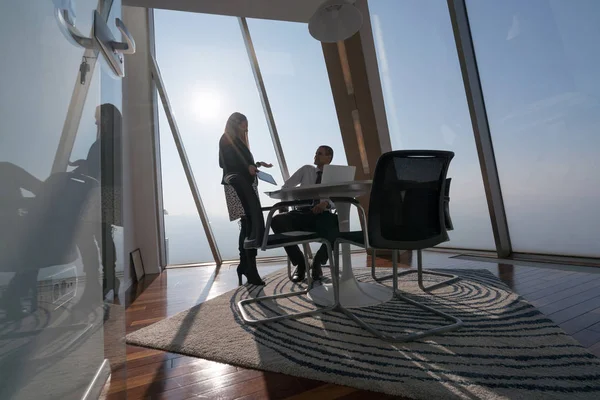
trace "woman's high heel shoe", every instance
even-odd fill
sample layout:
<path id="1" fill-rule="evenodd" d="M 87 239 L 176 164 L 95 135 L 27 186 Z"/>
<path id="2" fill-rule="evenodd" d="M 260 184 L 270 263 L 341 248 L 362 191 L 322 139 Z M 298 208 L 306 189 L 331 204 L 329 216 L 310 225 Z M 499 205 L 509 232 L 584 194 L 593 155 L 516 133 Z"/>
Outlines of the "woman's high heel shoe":
<path id="1" fill-rule="evenodd" d="M 239 286 L 243 285 L 242 275 L 246 276 L 247 280 L 247 283 L 260 286 L 262 285 L 266 285 L 266 284 L 259 276 L 257 271 L 253 273 L 247 274 L 243 265 L 239 264 L 237 268 L 238 282 Z"/>
<path id="2" fill-rule="evenodd" d="M 266 285 L 265 281 L 261 279 L 257 272 L 254 276 L 254 274 L 245 274 L 247 279 L 247 283 L 254 285 L 261 286 L 262 286 Z"/>
<path id="3" fill-rule="evenodd" d="M 238 270 L 237 272 L 238 276 L 238 280 L 239 286 L 242 286 L 243 282 L 242 281 L 242 275 L 245 275 L 247 279 L 247 283 L 254 285 L 261 286 L 262 286 L 266 285 L 265 281 L 262 280 L 258 274 L 258 273 L 249 275 L 245 272 Z"/>
<path id="4" fill-rule="evenodd" d="M 261 286 L 267 285 L 266 284 L 261 278 L 258 273 L 256 266 L 256 264 L 253 264 L 252 267 L 248 268 L 248 267 L 241 271 L 238 270 L 238 275 L 240 284 L 241 286 L 241 274 L 245 275 L 247 279 L 247 283 L 254 285 Z"/>
<path id="5" fill-rule="evenodd" d="M 236 272 L 237 270 L 238 280 L 239 286 L 242 286 L 242 275 L 244 275 L 245 269 L 245 267 L 240 263 L 237 267 Z"/>

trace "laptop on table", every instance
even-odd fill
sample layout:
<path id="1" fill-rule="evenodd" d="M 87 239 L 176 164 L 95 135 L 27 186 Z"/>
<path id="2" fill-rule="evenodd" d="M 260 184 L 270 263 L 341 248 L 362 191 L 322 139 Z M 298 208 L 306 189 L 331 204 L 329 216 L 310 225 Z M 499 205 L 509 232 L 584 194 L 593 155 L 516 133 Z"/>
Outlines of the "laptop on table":
<path id="1" fill-rule="evenodd" d="M 350 182 L 355 180 L 355 176 L 356 166 L 330 165 L 325 165 L 323 168 L 323 174 L 321 184 L 332 184 L 337 183 Z"/>

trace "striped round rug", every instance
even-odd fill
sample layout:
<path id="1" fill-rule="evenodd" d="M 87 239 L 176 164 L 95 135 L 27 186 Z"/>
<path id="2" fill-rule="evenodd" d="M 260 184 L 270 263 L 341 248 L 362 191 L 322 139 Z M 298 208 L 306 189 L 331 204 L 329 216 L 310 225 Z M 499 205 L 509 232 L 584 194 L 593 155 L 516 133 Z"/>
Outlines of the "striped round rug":
<path id="1" fill-rule="evenodd" d="M 253 326 L 243 325 L 236 304 L 240 299 L 301 289 L 289 281 L 284 270 L 267 276 L 265 288 L 241 287 L 127 336 L 128 343 L 207 359 L 244 367 L 272 371 L 416 399 L 474 398 L 491 399 L 600 399 L 600 361 L 532 306 L 486 270 L 443 270 L 461 275 L 461 280 L 450 286 L 437 289 L 432 295 L 421 292 L 416 283 L 416 276 L 404 277 L 400 288 L 412 298 L 461 318 L 465 324 L 460 330 L 409 343 L 391 344 L 381 341 L 359 327 L 341 313 L 333 312 L 305 318 Z M 356 310 L 356 315 L 384 331 L 397 334 L 445 324 L 440 318 L 397 300 L 377 306 Z M 302 296 L 270 302 L 249 308 L 254 316 L 303 311 L 315 308 L 308 297 Z M 360 281 L 372 281 L 367 270 L 356 269 L 356 275 Z"/>

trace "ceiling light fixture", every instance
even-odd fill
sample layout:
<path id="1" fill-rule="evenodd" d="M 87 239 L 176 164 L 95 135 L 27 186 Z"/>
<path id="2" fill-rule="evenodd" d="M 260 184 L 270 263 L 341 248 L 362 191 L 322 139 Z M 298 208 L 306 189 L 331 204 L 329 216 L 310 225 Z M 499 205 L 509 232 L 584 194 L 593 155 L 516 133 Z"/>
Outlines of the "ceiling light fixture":
<path id="1" fill-rule="evenodd" d="M 309 31 L 312 37 L 324 43 L 333 43 L 344 40 L 349 38 L 359 31 L 362 25 L 363 19 L 362 14 L 353 4 L 355 0 L 326 0 L 318 8 L 309 21 Z"/>

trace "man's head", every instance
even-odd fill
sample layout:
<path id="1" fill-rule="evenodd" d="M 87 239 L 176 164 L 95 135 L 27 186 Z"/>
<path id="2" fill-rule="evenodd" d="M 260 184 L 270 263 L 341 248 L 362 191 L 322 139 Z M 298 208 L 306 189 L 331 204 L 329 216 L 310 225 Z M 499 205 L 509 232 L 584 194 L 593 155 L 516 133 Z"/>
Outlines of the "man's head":
<path id="1" fill-rule="evenodd" d="M 334 153 L 332 147 L 325 145 L 321 145 L 317 150 L 314 159 L 314 163 L 318 168 L 322 168 L 325 164 L 326 165 L 330 164 L 333 158 Z"/>

